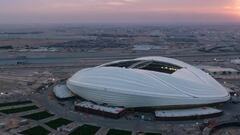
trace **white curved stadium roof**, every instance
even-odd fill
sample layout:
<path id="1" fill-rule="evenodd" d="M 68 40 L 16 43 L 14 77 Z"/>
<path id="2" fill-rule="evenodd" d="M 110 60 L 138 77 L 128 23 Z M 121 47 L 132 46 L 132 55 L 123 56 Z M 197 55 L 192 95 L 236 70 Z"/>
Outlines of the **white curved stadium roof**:
<path id="1" fill-rule="evenodd" d="M 68 88 L 74 93 L 86 99 L 99 103 L 106 103 L 114 106 L 135 107 L 153 107 L 172 106 L 203 105 L 228 101 L 230 97 L 226 89 L 208 74 L 197 68 L 181 61 L 175 59 L 163 57 L 143 57 L 135 59 L 110 62 L 96 67 L 81 70 L 72 76 L 67 82 Z"/>

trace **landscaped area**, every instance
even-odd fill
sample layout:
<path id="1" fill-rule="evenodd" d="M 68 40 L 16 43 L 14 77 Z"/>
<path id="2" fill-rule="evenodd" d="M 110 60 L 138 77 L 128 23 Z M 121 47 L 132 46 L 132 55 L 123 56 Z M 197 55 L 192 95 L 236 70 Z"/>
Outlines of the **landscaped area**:
<path id="1" fill-rule="evenodd" d="M 12 106 L 19 105 L 29 104 L 33 102 L 31 101 L 18 101 L 14 102 L 10 102 L 4 103 L 0 103 L 0 107 Z"/>
<path id="2" fill-rule="evenodd" d="M 36 127 L 31 128 L 24 131 L 20 132 L 20 134 L 27 135 L 47 135 L 51 132 L 46 129 L 40 126 L 36 126 Z"/>
<path id="3" fill-rule="evenodd" d="M 38 109 L 38 107 L 34 105 L 29 106 L 21 107 L 20 107 L 8 109 L 0 110 L 0 112 L 7 114 L 16 113 L 27 111 L 31 110 Z"/>
<path id="4" fill-rule="evenodd" d="M 110 129 L 107 134 L 108 135 L 131 135 L 131 132 L 130 131 L 120 130 L 114 129 Z"/>
<path id="5" fill-rule="evenodd" d="M 54 116 L 54 115 L 46 111 L 41 111 L 43 112 L 39 112 L 27 115 L 21 117 L 35 120 L 39 120 L 44 119 L 49 117 Z"/>
<path id="6" fill-rule="evenodd" d="M 62 118 L 58 118 L 58 119 L 53 120 L 46 123 L 46 125 L 48 125 L 50 127 L 54 129 L 58 129 L 57 128 L 62 126 L 65 125 L 66 125 L 72 122 L 72 121 Z"/>
<path id="7" fill-rule="evenodd" d="M 161 135 L 161 133 L 146 133 L 143 135 Z"/>
<path id="8" fill-rule="evenodd" d="M 78 128 L 73 132 L 69 135 L 95 135 L 95 133 L 101 128 L 99 127 L 88 125 L 84 125 Z"/>

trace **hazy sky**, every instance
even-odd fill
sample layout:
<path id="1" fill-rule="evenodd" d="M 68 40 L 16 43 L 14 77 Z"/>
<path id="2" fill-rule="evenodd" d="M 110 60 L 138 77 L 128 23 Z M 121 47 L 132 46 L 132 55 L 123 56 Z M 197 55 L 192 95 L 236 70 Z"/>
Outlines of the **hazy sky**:
<path id="1" fill-rule="evenodd" d="M 9 23 L 13 24 L 32 23 L 89 23 L 87 22 L 96 23 L 211 23 L 240 22 L 240 0 L 0 0 L 0 24 L 4 24 Z"/>

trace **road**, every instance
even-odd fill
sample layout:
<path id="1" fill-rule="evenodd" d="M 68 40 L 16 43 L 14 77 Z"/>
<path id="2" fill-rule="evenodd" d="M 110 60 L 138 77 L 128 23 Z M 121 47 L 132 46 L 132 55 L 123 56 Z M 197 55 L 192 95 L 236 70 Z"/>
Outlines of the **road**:
<path id="1" fill-rule="evenodd" d="M 127 59 L 140 57 L 147 56 L 159 56 L 160 54 L 156 52 L 152 52 L 150 53 L 137 53 L 123 54 L 117 55 L 119 54 L 112 54 L 96 53 L 92 53 L 84 54 L 80 55 L 80 54 L 77 55 L 75 54 L 71 56 L 58 56 L 60 57 L 54 56 L 56 57 L 50 56 L 36 56 L 32 57 L 32 56 L 21 58 L 14 57 L 10 58 L 6 58 L 2 57 L 0 59 L 0 65 L 15 65 L 20 62 L 27 64 L 57 64 L 74 63 L 82 61 L 110 61 L 122 59 Z M 208 60 L 212 60 L 216 58 L 232 59 L 238 57 L 240 57 L 240 53 L 210 53 L 212 54 L 204 53 L 198 54 L 200 53 L 196 54 L 192 54 L 170 55 L 161 55 L 162 56 L 176 58 L 182 60 L 184 59 L 186 62 L 191 60 L 192 61 L 199 61 L 199 62 Z"/>

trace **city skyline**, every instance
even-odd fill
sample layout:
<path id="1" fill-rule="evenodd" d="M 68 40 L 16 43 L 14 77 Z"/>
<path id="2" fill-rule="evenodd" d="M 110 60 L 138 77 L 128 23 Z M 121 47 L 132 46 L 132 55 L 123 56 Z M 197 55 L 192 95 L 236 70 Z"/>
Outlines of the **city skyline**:
<path id="1" fill-rule="evenodd" d="M 1 19 L 0 24 L 8 24 L 43 23 L 236 23 L 240 22 L 240 0 L 220 0 L 202 1 L 198 0 L 194 1 L 190 0 L 153 0 L 86 0 L 88 1 L 80 0 L 40 0 L 36 1 L 28 0 L 0 0 L 0 13 Z"/>

